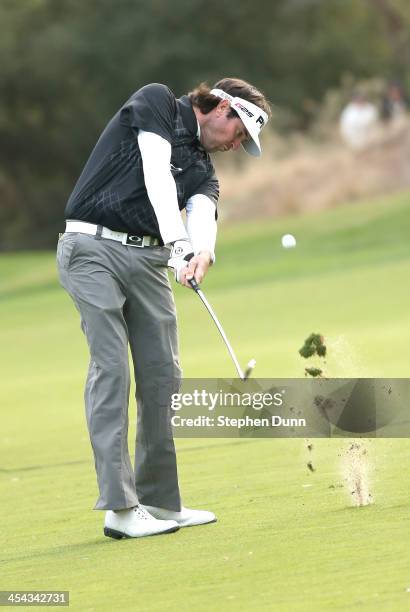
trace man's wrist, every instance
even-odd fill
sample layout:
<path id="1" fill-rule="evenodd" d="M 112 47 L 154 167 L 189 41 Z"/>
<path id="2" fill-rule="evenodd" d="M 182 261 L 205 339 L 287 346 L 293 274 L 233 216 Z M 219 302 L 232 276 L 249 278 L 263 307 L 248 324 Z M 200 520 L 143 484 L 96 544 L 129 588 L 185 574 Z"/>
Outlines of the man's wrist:
<path id="1" fill-rule="evenodd" d="M 214 263 L 215 257 L 214 253 L 210 252 L 212 251 L 204 250 L 202 250 L 198 252 L 197 255 L 199 255 L 202 257 L 206 257 L 208 261 L 207 260 L 208 265 L 212 265 Z"/>

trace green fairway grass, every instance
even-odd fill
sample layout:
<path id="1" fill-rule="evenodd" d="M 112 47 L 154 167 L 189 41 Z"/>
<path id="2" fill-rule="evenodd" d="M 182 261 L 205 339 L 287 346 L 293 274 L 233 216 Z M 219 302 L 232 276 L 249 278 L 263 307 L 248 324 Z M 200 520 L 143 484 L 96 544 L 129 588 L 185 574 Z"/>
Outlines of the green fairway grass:
<path id="1" fill-rule="evenodd" d="M 410 610 L 409 496 L 410 472 L 410 444 L 407 439 L 367 440 L 371 489 L 375 504 L 353 508 L 341 466 L 349 439 L 314 440 L 309 457 L 304 440 L 254 439 L 177 439 L 181 487 L 185 505 L 212 510 L 219 516 L 216 524 L 181 530 L 174 534 L 136 540 L 115 541 L 102 536 L 103 513 L 91 511 L 98 495 L 82 400 L 88 353 L 75 308 L 57 282 L 54 253 L 21 253 L 0 255 L 1 386 L 0 471 L 1 528 L 0 590 L 69 590 L 72 610 L 214 611 L 255 610 L 295 611 L 310 610 Z M 302 377 L 307 364 L 297 352 L 310 332 L 323 333 L 329 352 L 324 373 L 330 377 L 409 377 L 410 309 L 410 192 L 348 205 L 321 213 L 220 228 L 216 263 L 202 287 L 218 315 L 243 367 L 251 357 L 258 360 L 254 375 L 267 378 Z M 182 364 L 185 377 L 235 377 L 234 366 L 206 310 L 193 292 L 176 286 Z M 284 232 L 296 235 L 297 248 L 284 251 L 279 240 Z M 130 401 L 130 447 L 135 435 L 135 403 Z M 316 471 L 306 468 L 310 459 Z"/>

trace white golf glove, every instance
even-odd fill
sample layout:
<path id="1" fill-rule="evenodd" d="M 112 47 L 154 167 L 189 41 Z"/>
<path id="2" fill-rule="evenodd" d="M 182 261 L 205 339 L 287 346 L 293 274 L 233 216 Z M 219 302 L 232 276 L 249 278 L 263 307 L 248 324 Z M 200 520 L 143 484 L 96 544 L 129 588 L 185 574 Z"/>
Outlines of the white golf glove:
<path id="1" fill-rule="evenodd" d="M 172 247 L 169 260 L 168 261 L 168 266 L 174 270 L 175 278 L 178 283 L 180 283 L 180 274 L 181 270 L 185 268 L 194 255 L 192 246 L 188 240 L 178 240 L 172 243 Z"/>

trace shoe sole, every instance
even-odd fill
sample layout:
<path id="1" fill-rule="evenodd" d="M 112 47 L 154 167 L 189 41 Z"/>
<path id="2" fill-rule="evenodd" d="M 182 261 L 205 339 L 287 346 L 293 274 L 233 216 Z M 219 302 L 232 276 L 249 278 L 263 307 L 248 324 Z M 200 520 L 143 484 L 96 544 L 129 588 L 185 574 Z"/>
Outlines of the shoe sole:
<path id="1" fill-rule="evenodd" d="M 146 537 L 165 534 L 168 533 L 172 533 L 178 531 L 180 527 L 176 526 L 163 531 L 155 533 L 138 536 L 131 536 L 122 532 L 106 527 L 104 527 L 104 535 L 111 538 L 118 540 L 123 539 L 129 539 L 139 537 Z"/>
<path id="2" fill-rule="evenodd" d="M 187 524 L 179 523 L 179 527 L 182 528 L 192 527 L 196 526 L 212 524 L 217 522 L 217 518 L 211 520 L 210 521 L 198 523 L 189 523 Z"/>

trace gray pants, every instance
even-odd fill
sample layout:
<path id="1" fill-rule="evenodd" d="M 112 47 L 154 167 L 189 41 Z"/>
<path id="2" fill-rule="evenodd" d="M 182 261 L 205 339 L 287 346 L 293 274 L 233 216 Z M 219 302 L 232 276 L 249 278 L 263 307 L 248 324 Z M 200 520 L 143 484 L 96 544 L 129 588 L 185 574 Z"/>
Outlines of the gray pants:
<path id="1" fill-rule="evenodd" d="M 128 508 L 140 503 L 179 511 L 181 504 L 178 483 L 176 459 L 171 424 L 171 395 L 179 390 L 181 372 L 179 368 L 175 306 L 166 268 L 169 251 L 166 247 L 138 248 L 80 233 L 65 233 L 58 242 L 57 260 L 61 284 L 71 296 L 81 316 L 81 326 L 86 336 L 90 352 L 90 361 L 85 390 L 86 417 L 94 456 L 100 494 L 95 509 L 114 510 Z M 128 345 L 130 346 L 134 368 L 138 409 L 135 472 L 132 467 L 128 447 L 128 407 L 130 384 Z"/>

